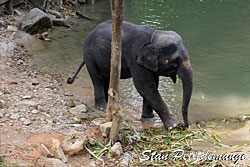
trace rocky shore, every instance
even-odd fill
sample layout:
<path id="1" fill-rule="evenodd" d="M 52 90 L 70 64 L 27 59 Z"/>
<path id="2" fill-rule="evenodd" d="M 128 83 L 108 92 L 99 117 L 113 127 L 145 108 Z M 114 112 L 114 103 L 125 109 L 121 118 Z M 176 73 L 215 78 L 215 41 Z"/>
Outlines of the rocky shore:
<path id="1" fill-rule="evenodd" d="M 72 11 L 67 11 L 66 6 L 61 6 L 62 12 L 56 12 L 56 10 L 48 9 L 48 14 L 37 8 L 32 9 L 32 6 L 22 6 L 14 10 L 15 14 L 11 16 L 8 15 L 0 17 L 0 166 L 20 166 L 24 167 L 39 166 L 47 167 L 70 166 L 87 166 L 85 165 L 95 166 L 99 163 L 95 160 L 91 160 L 88 154 L 84 154 L 83 146 L 88 140 L 94 143 L 97 136 L 102 137 L 99 127 L 90 121 L 86 113 L 90 112 L 88 107 L 84 104 L 76 105 L 77 98 L 63 88 L 61 83 L 60 83 L 48 74 L 44 75 L 32 70 L 27 63 L 31 55 L 29 50 L 40 47 L 38 38 L 44 40 L 47 38 L 41 33 L 48 32 L 52 25 L 57 25 L 69 27 L 76 22 L 72 20 L 73 15 Z M 84 158 L 75 161 L 73 155 L 83 155 Z M 70 17 L 65 17 L 66 13 L 72 13 Z M 31 19 L 41 19 L 37 23 Z M 57 19 L 61 14 L 63 18 Z M 44 22 L 48 23 L 45 27 Z M 75 142 L 68 142 L 71 140 Z"/>

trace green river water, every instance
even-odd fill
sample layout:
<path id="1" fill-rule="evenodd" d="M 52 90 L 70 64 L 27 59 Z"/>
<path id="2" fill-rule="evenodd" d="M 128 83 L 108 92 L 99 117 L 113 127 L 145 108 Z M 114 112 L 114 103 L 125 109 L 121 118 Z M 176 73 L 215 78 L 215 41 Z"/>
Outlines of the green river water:
<path id="1" fill-rule="evenodd" d="M 181 35 L 188 50 L 194 74 L 194 90 L 190 106 L 190 119 L 194 121 L 204 119 L 220 118 L 240 115 L 245 114 L 250 114 L 250 4 L 249 0 L 126 0 L 125 7 L 125 20 L 138 24 L 146 24 L 156 29 L 163 30 L 171 30 L 175 31 Z M 93 28 L 101 22 L 110 18 L 109 2 L 105 0 L 99 0 L 95 5 L 82 7 L 78 9 L 96 19 L 94 21 L 80 20 L 78 24 L 71 29 L 55 31 L 51 36 L 52 42 L 45 42 L 46 49 L 33 53 L 32 67 L 46 73 L 54 74 L 58 74 L 66 78 L 74 73 L 82 60 L 82 51 L 84 38 Z M 182 95 L 182 85 L 180 80 L 174 85 L 170 79 L 162 77 L 160 80 L 160 91 L 171 111 L 180 114 Z M 130 114 L 136 118 L 140 118 L 142 100 L 136 91 L 134 87 L 131 79 L 121 81 L 121 100 L 122 106 L 128 110 Z M 66 87 L 77 94 L 88 91 L 92 89 L 92 85 L 85 67 L 74 84 Z"/>

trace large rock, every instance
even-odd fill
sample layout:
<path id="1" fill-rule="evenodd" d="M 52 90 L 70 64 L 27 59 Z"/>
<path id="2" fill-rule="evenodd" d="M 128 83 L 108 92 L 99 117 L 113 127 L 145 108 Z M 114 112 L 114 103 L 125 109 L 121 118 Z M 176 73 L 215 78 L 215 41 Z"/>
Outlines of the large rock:
<path id="1" fill-rule="evenodd" d="M 16 41 L 17 44 L 21 46 L 30 51 L 32 51 L 41 50 L 45 48 L 45 45 L 42 41 L 31 35 L 22 31 L 19 31 L 15 33 L 12 37 L 12 39 Z"/>
<path id="2" fill-rule="evenodd" d="M 31 34 L 41 33 L 52 27 L 52 22 L 48 15 L 39 9 L 38 8 L 34 8 L 22 19 L 20 23 L 20 27 L 19 27 L 21 30 Z"/>

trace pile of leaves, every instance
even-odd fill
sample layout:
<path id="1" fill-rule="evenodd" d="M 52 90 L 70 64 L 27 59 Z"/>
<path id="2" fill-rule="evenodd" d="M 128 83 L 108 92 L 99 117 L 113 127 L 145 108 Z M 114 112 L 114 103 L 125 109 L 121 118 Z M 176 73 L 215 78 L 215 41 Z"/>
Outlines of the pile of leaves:
<path id="1" fill-rule="evenodd" d="M 195 129 L 188 129 L 184 130 L 180 129 L 175 129 L 168 131 L 162 128 L 154 128 L 145 130 L 141 132 L 137 132 L 136 130 L 126 129 L 128 130 L 122 130 L 121 135 L 121 141 L 123 148 L 123 153 L 129 153 L 133 156 L 130 160 L 130 165 L 133 166 L 219 166 L 223 165 L 221 161 L 214 161 L 201 159 L 199 160 L 195 157 L 195 153 L 201 153 L 206 154 L 201 150 L 195 150 L 193 146 L 197 142 L 203 142 L 206 144 L 212 145 L 217 149 L 225 147 L 231 147 L 221 143 L 218 136 L 217 136 L 211 132 L 204 130 L 199 126 Z M 113 155 L 112 155 L 110 142 L 101 141 L 97 141 L 96 146 L 86 145 L 85 147 L 90 154 L 94 157 L 101 161 L 106 166 L 117 166 L 123 157 L 119 161 L 119 158 Z"/>

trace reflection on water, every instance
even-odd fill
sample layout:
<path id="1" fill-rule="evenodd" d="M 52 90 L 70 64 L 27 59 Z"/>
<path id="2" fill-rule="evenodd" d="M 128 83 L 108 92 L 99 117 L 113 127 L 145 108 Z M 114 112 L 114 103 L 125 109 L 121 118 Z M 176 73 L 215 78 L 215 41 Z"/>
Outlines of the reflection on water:
<path id="1" fill-rule="evenodd" d="M 148 0 L 140 1 L 126 0 L 125 11 L 125 20 L 138 24 L 147 24 L 154 28 L 162 30 L 173 30 L 179 33 L 183 37 L 184 42 L 188 49 L 194 73 L 194 89 L 190 109 L 190 119 L 194 120 L 215 118 L 250 113 L 250 46 L 249 48 L 250 40 L 250 4 L 248 0 L 234 1 L 236 0 L 186 0 L 181 1 L 169 0 L 165 1 L 161 0 Z M 96 18 L 94 21 L 81 20 L 79 24 L 67 31 L 57 32 L 53 34 L 53 42 L 48 43 L 48 48 L 41 52 L 35 54 L 33 64 L 35 68 L 54 74 L 61 74 L 65 78 L 73 74 L 76 70 L 82 59 L 82 47 L 85 36 L 99 23 L 110 18 L 110 14 L 109 3 L 103 0 L 99 0 L 97 4 L 92 6 L 82 8 L 81 10 L 85 13 Z M 162 77 L 160 81 L 160 91 L 171 111 L 180 114 L 181 103 L 182 99 L 182 85 L 179 79 L 175 85 L 169 79 Z M 122 96 L 121 94 L 121 102 L 137 121 L 140 117 L 142 100 L 133 86 L 132 79 L 121 81 Z M 81 73 L 78 80 L 71 86 L 80 89 L 88 89 L 92 86 L 85 68 Z"/>

